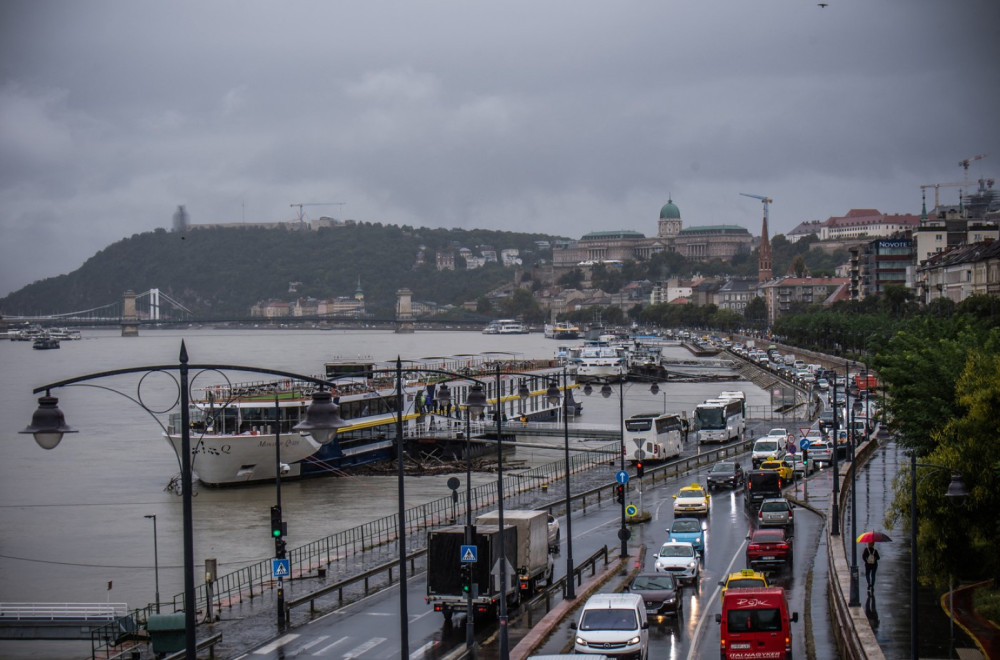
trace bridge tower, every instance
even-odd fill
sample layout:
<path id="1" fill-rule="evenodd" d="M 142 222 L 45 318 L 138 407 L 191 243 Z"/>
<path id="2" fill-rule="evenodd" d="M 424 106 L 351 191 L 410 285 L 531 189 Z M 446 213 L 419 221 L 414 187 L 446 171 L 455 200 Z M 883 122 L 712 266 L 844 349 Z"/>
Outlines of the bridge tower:
<path id="1" fill-rule="evenodd" d="M 396 326 L 395 333 L 400 334 L 414 333 L 412 309 L 412 290 L 405 288 L 396 291 L 397 298 L 396 313 Z"/>
<path id="2" fill-rule="evenodd" d="M 124 294 L 124 300 L 121 327 L 121 332 L 123 337 L 138 336 L 139 332 L 138 315 L 136 309 L 136 293 L 132 290 L 126 290 Z"/>

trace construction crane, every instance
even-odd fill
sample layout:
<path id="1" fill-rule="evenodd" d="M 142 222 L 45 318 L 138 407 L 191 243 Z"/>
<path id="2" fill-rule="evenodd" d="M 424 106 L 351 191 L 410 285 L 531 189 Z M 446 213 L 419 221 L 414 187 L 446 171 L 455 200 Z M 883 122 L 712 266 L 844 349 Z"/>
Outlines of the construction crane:
<path id="1" fill-rule="evenodd" d="M 773 202 L 773 199 L 763 196 L 752 194 L 743 193 L 739 193 L 740 195 L 749 197 L 757 199 L 762 201 L 764 210 L 764 219 L 765 223 L 768 223 L 768 214 L 769 204 Z"/>
<path id="2" fill-rule="evenodd" d="M 935 193 L 934 200 L 934 208 L 939 207 L 939 189 L 943 187 L 959 187 L 964 189 L 967 195 L 969 192 L 969 183 L 967 180 L 964 182 L 956 182 L 929 184 L 920 185 L 922 192 L 929 188 L 934 188 Z M 980 178 L 978 182 L 981 190 L 992 189 L 995 179 Z"/>
<path id="3" fill-rule="evenodd" d="M 304 224 L 304 214 L 303 207 L 310 206 L 342 206 L 346 204 L 342 202 L 336 202 L 332 203 L 293 203 L 289 206 L 293 208 L 298 208 L 298 220 L 300 224 Z"/>
<path id="4" fill-rule="evenodd" d="M 969 167 L 971 163 L 985 158 L 989 154 L 978 154 L 978 155 L 959 161 L 958 165 L 964 168 L 966 185 L 968 185 L 968 173 Z"/>

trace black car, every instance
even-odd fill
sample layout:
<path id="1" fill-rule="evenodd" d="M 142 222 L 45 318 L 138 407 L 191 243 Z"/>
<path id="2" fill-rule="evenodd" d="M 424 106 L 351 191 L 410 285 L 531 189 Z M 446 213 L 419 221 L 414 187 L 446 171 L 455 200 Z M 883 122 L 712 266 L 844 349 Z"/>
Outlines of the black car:
<path id="1" fill-rule="evenodd" d="M 709 490 L 719 487 L 727 486 L 731 488 L 735 488 L 743 485 L 745 481 L 745 475 L 743 469 L 739 463 L 734 461 L 720 461 L 712 466 L 707 475 L 707 485 Z"/>
<path id="2" fill-rule="evenodd" d="M 835 410 L 828 408 L 821 412 L 818 422 L 818 425 L 821 432 L 826 432 L 833 427 Z"/>
<path id="3" fill-rule="evenodd" d="M 640 573 L 634 577 L 625 590 L 641 596 L 648 617 L 655 617 L 670 614 L 678 615 L 682 607 L 682 587 L 670 573 Z"/>

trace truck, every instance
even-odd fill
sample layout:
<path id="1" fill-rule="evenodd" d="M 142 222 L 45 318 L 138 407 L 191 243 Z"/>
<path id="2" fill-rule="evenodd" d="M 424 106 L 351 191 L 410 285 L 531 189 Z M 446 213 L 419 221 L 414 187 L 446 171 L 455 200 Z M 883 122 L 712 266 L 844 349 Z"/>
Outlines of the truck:
<path id="1" fill-rule="evenodd" d="M 515 510 L 504 510 L 504 524 L 513 526 L 517 529 L 516 558 L 513 564 L 517 572 L 518 587 L 522 597 L 528 597 L 537 592 L 542 583 L 551 584 L 554 570 L 554 563 L 550 555 L 548 515 L 546 511 L 532 510 Z M 497 525 L 499 521 L 498 512 L 494 511 L 476 517 L 476 525 Z"/>
<path id="2" fill-rule="evenodd" d="M 864 374 L 858 374 L 852 377 L 854 386 L 858 391 L 873 390 L 877 390 L 878 386 L 878 380 L 876 376 L 871 374 L 866 375 Z"/>
<path id="3" fill-rule="evenodd" d="M 517 527 L 505 521 L 502 552 L 500 528 L 496 525 L 473 525 L 470 531 L 472 542 L 467 544 L 465 525 L 454 525 L 429 531 L 427 538 L 427 581 L 425 601 L 442 614 L 446 623 L 450 623 L 455 612 L 468 614 L 471 605 L 472 615 L 493 614 L 498 609 L 501 597 L 506 597 L 508 606 L 516 606 L 520 599 L 520 591 L 517 586 L 517 574 L 514 568 L 518 544 Z M 505 561 L 506 591 L 500 588 L 500 561 Z"/>

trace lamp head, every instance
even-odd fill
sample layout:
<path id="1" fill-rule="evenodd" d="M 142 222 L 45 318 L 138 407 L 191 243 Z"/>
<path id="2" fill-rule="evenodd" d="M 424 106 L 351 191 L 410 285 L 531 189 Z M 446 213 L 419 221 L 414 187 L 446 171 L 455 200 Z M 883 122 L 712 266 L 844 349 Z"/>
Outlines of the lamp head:
<path id="1" fill-rule="evenodd" d="M 527 400 L 530 396 L 530 391 L 526 384 L 525 380 L 521 378 L 517 392 L 518 396 L 521 400 Z"/>
<path id="2" fill-rule="evenodd" d="M 548 386 L 546 390 L 546 397 L 548 401 L 551 405 L 556 405 L 559 400 L 559 391 L 557 386 L 554 380 L 550 380 Z"/>
<path id="3" fill-rule="evenodd" d="M 659 393 L 660 389 L 658 384 L 655 382 L 651 385 L 650 390 L 649 390 L 651 394 L 655 395 Z"/>
<path id="4" fill-rule="evenodd" d="M 612 394 L 612 388 L 606 381 L 602 386 L 600 393 L 603 398 L 608 399 Z"/>
<path id="5" fill-rule="evenodd" d="M 960 473 L 954 473 L 949 484 L 946 494 L 947 498 L 957 501 L 965 497 L 969 494 Z"/>
<path id="6" fill-rule="evenodd" d="M 486 406 L 487 402 L 485 394 L 481 383 L 477 382 L 470 388 L 466 404 L 470 414 L 478 416 L 482 413 Z"/>
<path id="7" fill-rule="evenodd" d="M 589 382 L 587 382 L 584 387 L 583 391 L 586 396 L 590 396 L 593 392 L 593 388 Z"/>
<path id="8" fill-rule="evenodd" d="M 446 383 L 442 383 L 438 388 L 435 394 L 435 398 L 443 405 L 448 405 L 451 401 L 451 394 L 450 389 Z"/>
<path id="9" fill-rule="evenodd" d="M 296 425 L 293 430 L 308 434 L 317 442 L 324 445 L 332 441 L 338 429 L 348 425 L 339 415 L 339 407 L 333 402 L 331 392 L 324 390 L 319 390 L 314 393 L 312 402 L 306 410 L 305 418 Z"/>
<path id="10" fill-rule="evenodd" d="M 33 415 L 31 424 L 18 433 L 32 434 L 39 445 L 45 449 L 52 449 L 58 445 L 65 433 L 76 433 L 76 430 L 66 425 L 62 411 L 57 407 L 58 399 L 47 394 L 38 399 L 39 405 Z"/>

